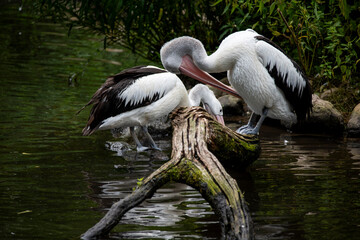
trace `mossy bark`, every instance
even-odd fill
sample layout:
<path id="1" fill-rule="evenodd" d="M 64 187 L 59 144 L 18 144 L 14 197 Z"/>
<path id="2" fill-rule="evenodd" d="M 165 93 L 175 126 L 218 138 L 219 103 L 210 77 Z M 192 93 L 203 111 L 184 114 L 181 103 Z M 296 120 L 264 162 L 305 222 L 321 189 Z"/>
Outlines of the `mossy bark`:
<path id="1" fill-rule="evenodd" d="M 209 114 L 199 107 L 181 108 L 173 112 L 171 116 L 173 126 L 172 151 L 171 160 L 166 163 L 144 180 L 142 184 L 129 196 L 114 204 L 106 215 L 94 226 L 82 235 L 82 239 L 89 239 L 106 234 L 117 224 L 126 212 L 154 194 L 156 190 L 169 181 L 184 183 L 198 190 L 210 204 L 219 218 L 221 226 L 221 232 L 222 239 L 252 239 L 252 222 L 243 196 L 235 180 L 229 176 L 217 158 L 229 165 L 243 168 L 252 163 L 259 156 L 260 150 L 259 141 L 256 136 L 242 136 L 223 126 L 211 118 Z"/>

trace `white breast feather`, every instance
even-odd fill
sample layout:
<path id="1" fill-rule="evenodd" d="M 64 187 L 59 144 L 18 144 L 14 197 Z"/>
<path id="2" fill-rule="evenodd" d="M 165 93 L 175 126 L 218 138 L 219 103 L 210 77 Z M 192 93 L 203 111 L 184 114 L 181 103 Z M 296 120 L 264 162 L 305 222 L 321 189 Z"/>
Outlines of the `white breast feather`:
<path id="1" fill-rule="evenodd" d="M 164 73 L 154 74 L 140 78 L 123 92 L 119 94 L 119 98 L 125 100 L 125 106 L 129 105 L 137 105 L 143 101 L 147 98 L 151 98 L 155 95 L 158 94 L 162 96 L 168 92 L 175 87 L 177 79 L 180 81 L 176 75 L 171 73 L 166 72 Z"/>

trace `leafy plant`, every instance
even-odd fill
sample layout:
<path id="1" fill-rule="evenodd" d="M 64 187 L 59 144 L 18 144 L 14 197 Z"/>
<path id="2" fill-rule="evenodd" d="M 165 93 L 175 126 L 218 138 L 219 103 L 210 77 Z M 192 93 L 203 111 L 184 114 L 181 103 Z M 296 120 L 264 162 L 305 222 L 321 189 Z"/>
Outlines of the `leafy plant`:
<path id="1" fill-rule="evenodd" d="M 144 177 L 137 179 L 137 186 L 140 187 L 142 185 Z"/>
<path id="2" fill-rule="evenodd" d="M 137 187 L 133 187 L 132 190 L 133 192 L 134 190 L 135 192 L 136 188 L 142 187 L 140 186 L 144 183 L 143 182 L 144 177 L 140 178 L 138 178 L 137 181 Z"/>
<path id="3" fill-rule="evenodd" d="M 360 43 L 359 39 L 360 33 L 359 14 L 360 2 L 355 2 L 351 5 L 344 1 L 331 1 L 325 2 L 316 0 L 310 1 L 299 1 L 295 0 L 289 1 L 251 0 L 227 1 L 227 7 L 224 14 L 232 14 L 231 21 L 222 27 L 223 32 L 222 37 L 234 31 L 242 30 L 248 28 L 252 28 L 275 41 L 302 65 L 307 74 L 312 75 L 318 74 L 319 77 L 329 77 L 333 79 L 340 76 L 345 81 L 349 81 L 353 76 L 357 76 L 358 71 L 356 67 L 359 60 L 357 53 L 360 51 Z M 331 65 L 331 71 L 322 71 L 322 67 Z"/>
<path id="4" fill-rule="evenodd" d="M 325 84 L 329 86 L 336 86 L 351 90 L 358 84 L 360 74 L 358 69 L 360 46 L 360 1 L 340 0 L 331 0 L 327 1 L 317 0 L 306 1 L 302 0 L 216 0 L 209 2 L 204 0 L 186 1 L 154 0 L 150 1 L 138 0 L 37 0 L 28 2 L 43 16 L 50 16 L 53 20 L 62 22 L 68 25 L 70 34 L 73 26 L 81 26 L 104 36 L 104 48 L 110 43 L 116 42 L 138 54 L 148 59 L 159 61 L 159 50 L 165 42 L 176 37 L 184 35 L 194 36 L 203 42 L 206 49 L 214 51 L 222 39 L 234 32 L 251 28 L 276 42 L 293 58 L 300 64 L 308 75 L 313 77 L 313 85 L 317 91 Z"/>
<path id="5" fill-rule="evenodd" d="M 226 4 L 221 4 L 217 7 L 210 6 L 207 1 L 202 0 L 194 1 L 188 1 L 184 0 L 174 1 L 167 0 L 159 1 L 127 0 L 118 1 L 110 0 L 84 0 L 80 1 L 72 0 L 38 0 L 33 2 L 34 8 L 41 13 L 41 16 L 50 16 L 54 21 L 65 22 L 69 27 L 69 31 L 74 26 L 80 26 L 85 27 L 100 34 L 104 35 L 104 46 L 112 42 L 116 42 L 138 54 L 152 60 L 158 60 L 159 56 L 158 52 L 162 45 L 167 41 L 181 35 L 188 35 L 196 37 L 203 41 L 208 49 L 214 49 L 218 44 L 218 31 L 227 17 L 221 15 Z"/>
<path id="6" fill-rule="evenodd" d="M 227 6 L 223 13 L 231 16 L 230 21 L 221 28 L 222 32 L 221 37 L 222 38 L 235 31 L 251 28 L 272 39 L 277 43 L 293 58 L 300 63 L 307 74 L 312 77 L 312 84 L 315 91 L 319 91 L 334 87 L 340 87 L 352 97 L 345 101 L 349 104 L 345 104 L 344 99 L 332 99 L 343 111 L 350 111 L 360 100 L 359 93 L 359 67 L 358 69 L 360 46 L 360 1 L 337 1 L 333 0 L 327 1 L 314 0 L 308 1 L 293 0 L 289 1 L 277 0 L 254 0 L 224 1 L 220 0 L 215 3 L 226 2 Z"/>

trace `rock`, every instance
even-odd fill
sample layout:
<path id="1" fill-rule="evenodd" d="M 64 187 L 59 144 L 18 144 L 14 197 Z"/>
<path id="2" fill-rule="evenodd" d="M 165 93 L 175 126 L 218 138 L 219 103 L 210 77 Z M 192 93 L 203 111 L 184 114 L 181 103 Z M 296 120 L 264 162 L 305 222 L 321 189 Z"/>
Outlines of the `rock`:
<path id="1" fill-rule="evenodd" d="M 226 93 L 221 90 L 220 90 L 217 88 L 210 86 L 208 86 L 210 90 L 212 90 L 217 98 L 219 98 L 219 97 L 227 95 L 227 93 Z"/>
<path id="2" fill-rule="evenodd" d="M 171 122 L 168 118 L 168 116 L 164 116 L 164 117 L 148 124 L 148 130 L 151 135 L 155 135 L 166 136 L 172 133 L 172 129 Z"/>
<path id="3" fill-rule="evenodd" d="M 344 129 L 344 122 L 342 114 L 333 106 L 333 104 L 328 101 L 321 99 L 318 95 L 313 94 L 312 96 L 313 110 L 311 114 L 310 113 L 310 118 L 305 121 L 305 124 L 299 124 L 300 126 L 299 128 L 305 127 L 308 131 L 315 132 L 323 132 L 335 134 L 342 133 Z"/>
<path id="4" fill-rule="evenodd" d="M 223 107 L 224 116 L 225 115 L 233 115 L 244 116 L 246 111 L 244 108 L 244 104 L 245 105 L 242 99 L 235 97 L 231 95 L 225 95 L 218 98 L 218 99 Z"/>
<path id="5" fill-rule="evenodd" d="M 171 122 L 168 118 L 168 116 L 165 116 L 162 118 L 152 122 L 147 125 L 150 135 L 154 136 L 158 135 L 159 136 L 166 136 L 171 134 L 172 133 L 172 129 Z M 131 137 L 130 132 L 128 127 L 124 128 L 119 128 L 111 129 L 112 136 L 115 138 Z M 140 127 L 135 127 L 135 130 L 138 137 L 140 139 L 146 138 L 143 133 L 144 132 L 140 130 Z"/>
<path id="6" fill-rule="evenodd" d="M 210 89 L 211 90 L 212 90 L 217 98 L 219 98 L 219 97 L 227 95 L 228 94 L 223 91 L 217 88 L 207 85 Z M 226 85 L 231 86 L 231 84 L 229 83 L 227 78 L 225 77 L 219 77 L 223 74 L 220 73 L 220 75 L 214 74 L 210 74 L 212 75 L 221 82 Z M 224 76 L 226 76 L 225 74 Z"/>
<path id="7" fill-rule="evenodd" d="M 347 124 L 347 128 L 348 136 L 353 137 L 360 137 L 360 104 L 358 104 L 354 109 Z"/>
<path id="8" fill-rule="evenodd" d="M 330 89 L 329 89 L 323 92 L 320 96 L 321 99 L 328 100 L 331 96 L 332 95 L 338 91 L 340 89 L 338 88 L 332 88 Z"/>

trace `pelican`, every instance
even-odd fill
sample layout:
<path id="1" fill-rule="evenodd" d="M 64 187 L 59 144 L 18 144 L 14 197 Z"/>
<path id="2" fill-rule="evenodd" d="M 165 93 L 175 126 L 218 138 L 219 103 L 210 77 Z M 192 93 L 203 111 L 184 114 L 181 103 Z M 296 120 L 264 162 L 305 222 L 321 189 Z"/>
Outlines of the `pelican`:
<path id="1" fill-rule="evenodd" d="M 206 52 L 202 43 L 198 40 L 194 38 L 186 36 L 176 38 L 164 44 L 160 52 L 162 64 L 167 71 L 177 74 L 183 74 L 191 77 L 199 81 L 217 88 L 229 94 L 243 98 L 246 103 L 253 112 L 247 125 L 241 127 L 236 131 L 242 134 L 258 134 L 260 128 L 265 118 L 268 117 L 281 120 L 284 125 L 288 127 L 300 120 L 304 119 L 309 115 L 312 108 L 312 91 L 308 80 L 300 66 L 285 54 L 275 43 L 251 29 L 234 33 L 224 39 L 217 50 L 209 56 Z M 227 70 L 227 76 L 232 87 L 225 85 L 207 73 L 226 72 Z"/>
<path id="2" fill-rule="evenodd" d="M 213 93 L 208 87 L 202 84 L 198 84 L 190 90 L 189 95 L 181 80 L 174 74 L 162 69 L 152 66 L 137 66 L 123 71 L 115 75 L 108 78 L 105 82 L 95 93 L 91 99 L 79 112 L 83 110 L 86 106 L 93 104 L 88 121 L 85 127 L 82 131 L 83 135 L 89 135 L 98 130 L 103 130 L 129 127 L 131 135 L 136 143 L 138 151 L 143 151 L 149 149 L 141 144 L 134 130 L 135 125 L 140 127 L 150 142 L 151 148 L 155 149 L 159 149 L 149 133 L 147 127 L 148 124 L 169 114 L 173 109 L 183 106 L 199 106 L 202 102 L 205 109 L 217 119 L 220 123 L 224 125 L 222 106 Z"/>

